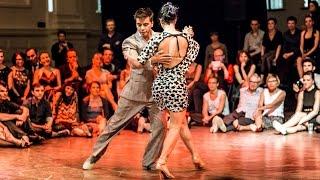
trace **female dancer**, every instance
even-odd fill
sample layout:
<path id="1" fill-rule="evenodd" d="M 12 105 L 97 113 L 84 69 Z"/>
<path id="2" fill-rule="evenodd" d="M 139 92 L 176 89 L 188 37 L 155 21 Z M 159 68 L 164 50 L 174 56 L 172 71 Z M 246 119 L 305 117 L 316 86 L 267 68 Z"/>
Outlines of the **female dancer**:
<path id="1" fill-rule="evenodd" d="M 202 169 L 205 165 L 200 158 L 198 153 L 195 149 L 192 141 L 190 132 L 188 128 L 185 115 L 188 104 L 188 94 L 186 84 L 185 74 L 189 66 L 195 59 L 199 50 L 199 46 L 197 42 L 192 39 L 193 38 L 185 33 L 177 31 L 175 27 L 177 20 L 178 7 L 169 2 L 162 6 L 159 15 L 161 25 L 164 31 L 157 36 L 149 40 L 148 45 L 143 50 L 138 57 L 137 60 L 128 54 L 125 54 L 126 59 L 132 62 L 134 66 L 140 67 L 147 62 L 150 57 L 149 63 L 153 64 L 155 62 L 163 62 L 157 66 L 159 70 L 157 78 L 154 80 L 152 89 L 153 97 L 160 109 L 169 111 L 171 120 L 169 130 L 165 139 L 161 155 L 157 162 L 156 167 L 166 178 L 174 178 L 167 168 L 166 163 L 168 157 L 174 148 L 180 133 L 180 136 L 192 155 L 193 162 L 198 169 Z M 167 53 L 170 61 L 165 61 L 162 59 L 152 58 L 158 52 Z"/>

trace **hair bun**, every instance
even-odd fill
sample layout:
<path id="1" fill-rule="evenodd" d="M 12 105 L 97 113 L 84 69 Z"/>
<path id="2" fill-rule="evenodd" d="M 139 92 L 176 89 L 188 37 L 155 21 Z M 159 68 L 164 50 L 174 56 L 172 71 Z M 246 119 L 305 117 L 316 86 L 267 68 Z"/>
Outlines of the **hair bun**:
<path id="1" fill-rule="evenodd" d="M 159 14 L 159 18 L 163 20 L 164 22 L 169 23 L 175 19 L 177 17 L 178 11 L 179 8 L 171 3 L 172 2 L 167 2 L 167 3 L 163 5 L 161 9 Z"/>

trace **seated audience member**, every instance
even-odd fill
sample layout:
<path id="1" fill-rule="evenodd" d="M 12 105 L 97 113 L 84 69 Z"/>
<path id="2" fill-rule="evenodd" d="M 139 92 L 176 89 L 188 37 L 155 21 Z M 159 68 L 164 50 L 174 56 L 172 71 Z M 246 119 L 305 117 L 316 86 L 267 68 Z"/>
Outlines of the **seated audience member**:
<path id="1" fill-rule="evenodd" d="M 311 16 L 314 20 L 314 25 L 315 29 L 320 30 L 320 22 L 319 24 L 320 18 L 320 14 L 319 10 L 320 11 L 318 2 L 315 0 L 310 0 L 312 1 L 308 1 L 308 12 L 307 14 Z"/>
<path id="2" fill-rule="evenodd" d="M 224 61 L 225 59 L 225 64 L 228 64 L 228 54 L 226 45 L 220 42 L 219 39 L 219 33 L 217 32 L 211 32 L 210 35 L 211 44 L 207 45 L 205 53 L 204 68 L 205 69 L 207 69 L 209 65 L 214 57 L 214 52 L 216 49 L 220 49 L 224 52 L 223 53 L 225 56 Z"/>
<path id="3" fill-rule="evenodd" d="M 218 89 L 218 87 L 219 83 L 217 78 L 215 77 L 210 77 L 208 81 L 209 92 L 205 93 L 203 97 L 203 101 L 202 116 L 203 116 L 202 120 L 204 124 L 208 124 L 210 120 L 211 122 L 212 120 L 212 127 L 210 128 L 210 132 L 213 133 L 217 132 L 219 128 L 222 132 L 226 132 L 226 127 L 223 122 L 222 118 L 226 115 L 230 113 L 229 108 L 227 102 L 227 98 L 226 93 L 222 90 Z"/>
<path id="4" fill-rule="evenodd" d="M 26 147 L 26 141 L 23 139 L 18 139 L 14 137 L 5 125 L 0 122 L 0 147 L 16 146 L 19 147 Z M 1 118 L 2 114 L 0 112 L 0 121 L 4 120 Z"/>
<path id="5" fill-rule="evenodd" d="M 5 61 L 4 51 L 1 48 L 0 50 L 0 83 L 6 87 L 8 86 L 8 76 L 11 70 L 10 68 L 6 66 L 4 61 Z"/>
<path id="6" fill-rule="evenodd" d="M 86 85 L 84 86 L 88 87 L 93 81 L 98 81 L 101 86 L 101 88 L 100 95 L 104 98 L 108 100 L 112 106 L 113 110 L 115 110 L 117 109 L 117 105 L 114 99 L 114 97 L 111 91 L 112 85 L 112 79 L 110 72 L 102 69 L 102 57 L 101 53 L 95 53 L 92 58 L 92 68 L 86 72 L 85 78 L 86 82 Z"/>
<path id="7" fill-rule="evenodd" d="M 316 87 L 320 87 L 320 74 L 316 73 L 315 74 L 316 66 L 314 59 L 307 58 L 302 62 L 303 68 L 303 72 L 305 73 L 310 71 L 313 72 L 314 76 L 314 79 Z M 293 91 L 297 93 L 303 90 L 303 79 L 301 78 L 293 84 Z"/>
<path id="8" fill-rule="evenodd" d="M 255 73 L 250 77 L 249 82 L 249 86 L 240 89 L 240 96 L 239 103 L 237 109 L 230 114 L 224 117 L 223 120 L 226 126 L 227 126 L 227 130 L 231 130 L 235 129 L 240 131 L 244 130 L 248 130 L 257 131 L 257 126 L 255 125 L 255 121 L 257 118 L 257 112 L 260 96 L 263 90 L 263 89 L 259 87 L 259 85 L 261 81 L 260 76 Z"/>
<path id="9" fill-rule="evenodd" d="M 39 58 L 40 56 L 40 63 L 44 66 L 39 69 L 35 71 L 34 76 L 33 84 L 40 84 L 44 87 L 45 93 L 44 98 L 45 96 L 45 100 L 47 100 L 52 103 L 52 99 L 56 92 L 60 90 L 61 86 L 61 77 L 59 69 L 51 67 L 51 60 L 48 52 L 41 52 Z"/>
<path id="10" fill-rule="evenodd" d="M 244 42 L 243 50 L 249 52 L 254 65 L 255 65 L 257 69 L 257 73 L 261 73 L 260 68 L 261 70 L 261 55 L 262 43 L 263 37 L 265 32 L 264 31 L 260 29 L 260 24 L 258 20 L 259 19 L 251 19 L 250 23 L 251 31 L 247 33 L 245 37 Z"/>
<path id="11" fill-rule="evenodd" d="M 261 115 L 257 117 L 256 122 L 257 129 L 261 129 L 262 131 L 262 128 L 268 129 L 272 128 L 273 121 L 278 121 L 279 123 L 283 123 L 284 121 L 284 102 L 286 94 L 283 90 L 279 89 L 278 87 L 280 84 L 280 80 L 278 76 L 274 74 L 269 74 L 266 79 L 266 82 L 267 88 L 264 89 L 262 94 L 261 95 L 259 103 L 259 107 L 258 110 Z"/>
<path id="12" fill-rule="evenodd" d="M 300 41 L 300 53 L 301 51 L 300 57 L 297 58 L 297 68 L 299 75 L 300 78 L 302 78 L 303 72 L 302 65 L 302 61 L 307 57 L 308 57 L 317 61 L 317 57 L 319 52 L 319 32 L 318 30 L 314 28 L 314 20 L 311 16 L 307 15 L 304 20 L 305 20 L 305 23 L 306 29 L 301 32 Z M 317 65 L 319 64 L 316 61 Z"/>
<path id="13" fill-rule="evenodd" d="M 29 137 L 28 137 L 26 132 L 25 132 L 19 127 L 17 126 L 22 126 L 27 120 L 29 112 L 27 108 L 19 105 L 10 101 L 9 99 L 8 92 L 6 88 L 3 84 L 0 84 L 0 139 L 4 140 L 5 142 L 1 141 L 0 145 L 1 144 L 4 144 L 3 145 L 7 144 L 6 142 L 12 143 L 20 147 L 24 147 L 30 145 Z M 17 112 L 22 112 L 23 113 L 19 113 Z"/>
<path id="14" fill-rule="evenodd" d="M 300 54 L 300 38 L 301 30 L 296 27 L 297 22 L 297 18 L 293 16 L 291 16 L 287 18 L 287 28 L 288 30 L 284 33 L 283 38 L 282 56 L 279 63 L 278 70 L 279 77 L 281 82 L 287 87 L 292 84 L 294 79 L 296 76 L 296 72 L 291 70 L 295 69 L 296 61 L 298 57 Z"/>
<path id="15" fill-rule="evenodd" d="M 31 122 L 31 126 L 34 131 L 35 132 L 41 136 L 46 137 L 56 137 L 69 135 L 71 133 L 67 130 L 64 130 L 56 132 L 52 130 L 53 121 L 51 108 L 50 103 L 46 100 L 44 98 L 44 86 L 40 84 L 34 84 L 33 86 L 32 93 L 32 97 L 31 97 L 26 100 L 24 104 L 29 110 L 29 117 Z"/>
<path id="16" fill-rule="evenodd" d="M 219 48 L 215 49 L 213 55 L 213 59 L 206 70 L 205 76 L 204 77 L 204 81 L 206 85 L 210 76 L 211 78 L 212 76 L 217 77 L 219 82 L 220 82 L 219 87 L 220 88 L 226 91 L 227 89 L 227 85 L 225 80 L 227 80 L 229 76 L 229 73 L 226 66 L 225 61 L 225 55 L 222 49 Z"/>
<path id="17" fill-rule="evenodd" d="M 117 80 L 119 79 L 120 71 L 119 67 L 116 66 L 113 62 L 114 55 L 112 50 L 110 49 L 105 48 L 103 51 L 102 58 L 102 64 L 103 62 L 102 69 L 103 69 L 111 73 L 109 77 L 112 84 L 111 90 L 114 97 L 117 97 L 115 98 L 116 100 L 118 96 L 117 91 Z"/>
<path id="18" fill-rule="evenodd" d="M 30 90 L 30 75 L 28 70 L 24 67 L 25 63 L 25 54 L 21 52 L 15 52 L 12 58 L 13 67 L 12 65 L 11 71 L 8 76 L 8 86 L 10 99 L 14 102 L 21 105 L 25 99 L 26 99 L 29 94 Z"/>
<path id="19" fill-rule="evenodd" d="M 187 109 L 188 112 L 195 112 L 196 107 L 194 106 L 199 106 L 197 101 L 198 97 L 195 97 L 194 99 L 194 94 L 193 92 L 199 82 L 202 70 L 202 65 L 196 63 L 192 63 L 189 67 L 189 68 L 185 75 L 186 77 L 187 86 L 188 94 L 189 105 Z"/>
<path id="20" fill-rule="evenodd" d="M 137 134 L 138 133 L 143 133 L 144 131 L 151 132 L 151 128 L 149 118 L 148 120 L 149 114 L 147 108 L 143 108 L 134 118 L 133 116 L 134 120 L 131 124 L 132 124 L 134 128 L 136 127 Z"/>
<path id="21" fill-rule="evenodd" d="M 238 52 L 238 53 L 235 66 L 234 64 L 233 66 L 234 72 L 234 76 L 236 80 L 231 87 L 231 88 L 228 93 L 228 97 L 230 104 L 230 110 L 234 110 L 239 101 L 240 89 L 240 88 L 244 87 L 248 87 L 249 82 L 249 78 L 255 73 L 256 65 L 252 63 L 248 52 L 242 50 Z"/>
<path id="22" fill-rule="evenodd" d="M 273 73 L 276 72 L 276 66 L 277 66 L 280 55 L 281 48 L 282 44 L 282 33 L 278 30 L 276 26 L 278 21 L 274 18 L 269 18 L 267 21 L 267 30 L 263 37 L 262 46 L 261 56 L 262 58 L 262 67 L 261 65 L 262 77 L 266 77 L 265 76 L 269 73 Z M 263 81 L 265 80 L 262 78 L 262 82 Z"/>
<path id="23" fill-rule="evenodd" d="M 98 135 L 102 132 L 106 125 L 107 119 L 111 117 L 111 113 L 109 111 L 109 106 L 107 100 L 100 96 L 101 84 L 97 81 L 93 81 L 89 86 L 89 88 L 90 94 L 86 97 L 83 100 L 81 107 L 81 120 L 93 129 L 93 135 Z"/>
<path id="24" fill-rule="evenodd" d="M 119 97 L 123 89 L 130 77 L 131 72 L 131 68 L 129 64 L 130 63 L 127 63 L 126 68 L 121 71 L 120 73 L 120 77 L 118 82 L 117 83 L 117 93 Z"/>
<path id="25" fill-rule="evenodd" d="M 37 69 L 41 68 L 41 66 L 37 52 L 38 51 L 34 48 L 29 48 L 25 50 L 26 58 L 25 67 L 30 73 L 30 77 L 31 77 L 30 79 L 32 82 L 34 74 Z M 32 84 L 32 83 L 33 82 L 29 83 Z"/>
<path id="26" fill-rule="evenodd" d="M 62 92 L 58 92 L 55 97 L 53 103 L 53 130 L 58 131 L 65 130 L 63 129 L 68 129 L 71 133 L 72 136 L 85 136 L 90 137 L 92 136 L 86 124 L 80 124 L 79 118 L 78 103 L 78 98 L 77 94 L 74 89 L 75 85 L 70 82 L 67 82 L 64 86 Z"/>
<path id="27" fill-rule="evenodd" d="M 318 115 L 319 111 L 320 96 L 320 92 L 316 86 L 314 81 L 314 77 L 313 73 L 309 71 L 310 72 L 306 72 L 303 76 L 303 90 L 299 92 L 298 96 L 298 100 L 296 110 L 292 117 L 286 122 L 282 124 L 277 121 L 273 121 L 273 126 L 276 130 L 277 131 L 284 135 L 298 132 L 299 131 L 303 131 L 307 129 L 306 127 L 309 123 L 313 123 L 318 126 L 320 122 L 317 122 L 316 116 Z"/>
<path id="28" fill-rule="evenodd" d="M 59 67 L 59 69 L 61 73 L 61 82 L 65 83 L 72 82 L 74 85 L 80 83 L 81 79 L 82 81 L 81 74 L 81 69 L 79 66 L 77 53 L 75 49 L 69 49 L 67 52 L 67 63 Z"/>
<path id="29" fill-rule="evenodd" d="M 255 73 L 256 66 L 255 65 L 251 63 L 250 57 L 248 52 L 244 51 L 239 51 L 238 54 L 236 61 L 237 63 L 233 66 L 236 80 L 237 80 L 237 83 L 242 87 L 248 87 L 249 82 L 249 78 Z"/>

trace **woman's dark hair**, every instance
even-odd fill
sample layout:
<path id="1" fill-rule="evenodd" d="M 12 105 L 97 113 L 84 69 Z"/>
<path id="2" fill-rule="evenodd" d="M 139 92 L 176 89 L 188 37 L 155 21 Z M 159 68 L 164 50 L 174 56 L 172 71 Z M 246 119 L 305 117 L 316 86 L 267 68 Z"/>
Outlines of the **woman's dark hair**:
<path id="1" fill-rule="evenodd" d="M 267 22 L 272 21 L 276 24 L 275 25 L 277 24 L 277 19 L 272 17 L 270 18 L 269 19 L 268 17 Z"/>
<path id="2" fill-rule="evenodd" d="M 239 50 L 237 55 L 236 62 L 239 66 L 241 64 L 240 61 L 240 57 L 242 53 L 243 55 L 243 53 L 247 55 L 248 59 L 248 61 L 247 65 L 251 65 L 251 57 L 248 51 L 243 50 Z"/>
<path id="3" fill-rule="evenodd" d="M 26 60 L 26 56 L 23 52 L 17 51 L 19 52 L 15 52 L 13 55 L 11 61 L 12 59 L 12 64 L 15 65 L 16 65 L 16 59 L 19 54 L 24 62 L 24 64 Z"/>
<path id="4" fill-rule="evenodd" d="M 311 77 L 314 81 L 314 72 L 310 71 L 308 71 L 304 73 L 303 76 L 307 75 L 310 76 L 311 76 Z"/>
<path id="5" fill-rule="evenodd" d="M 159 13 L 159 19 L 160 19 L 164 22 L 169 24 L 171 22 L 176 19 L 178 15 L 178 9 L 180 8 L 174 5 L 170 2 L 168 2 L 162 6 Z"/>
<path id="6" fill-rule="evenodd" d="M 89 87 L 87 88 L 91 89 L 91 87 L 93 84 L 97 84 L 99 87 L 100 88 L 101 88 L 101 84 L 97 81 L 92 81 L 89 85 Z"/>
<path id="7" fill-rule="evenodd" d="M 317 1 L 310 1 L 308 4 L 309 7 L 311 3 L 312 4 L 315 6 L 316 10 L 317 11 L 319 7 L 319 5 Z"/>
<path id="8" fill-rule="evenodd" d="M 315 21 L 314 17 L 312 15 L 308 14 L 306 16 L 305 14 L 304 20 L 308 18 L 311 18 L 312 21 Z"/>

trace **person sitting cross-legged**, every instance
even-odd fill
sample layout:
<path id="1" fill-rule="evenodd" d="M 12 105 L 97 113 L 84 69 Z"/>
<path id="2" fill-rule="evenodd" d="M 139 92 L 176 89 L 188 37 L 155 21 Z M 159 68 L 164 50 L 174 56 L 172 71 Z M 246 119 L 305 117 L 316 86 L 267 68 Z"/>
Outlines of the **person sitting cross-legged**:
<path id="1" fill-rule="evenodd" d="M 258 129 L 257 125 L 255 125 L 255 121 L 257 118 L 258 112 L 257 114 L 258 105 L 261 93 L 262 93 L 262 88 L 259 87 L 261 80 L 258 74 L 255 73 L 250 77 L 249 81 L 249 85 L 248 87 L 244 87 L 240 89 L 240 94 L 239 103 L 237 109 L 230 114 L 224 117 L 223 120 L 225 124 L 227 127 L 227 131 L 236 129 L 240 131 L 244 130 L 248 130 L 257 131 Z"/>
<path id="2" fill-rule="evenodd" d="M 307 129 L 306 127 L 309 123 L 313 123 L 317 126 L 320 122 L 315 119 L 319 112 L 320 94 L 320 90 L 316 87 L 314 79 L 314 74 L 311 72 L 306 72 L 303 76 L 303 90 L 299 92 L 296 110 L 292 117 L 286 122 L 282 124 L 277 121 L 273 121 L 273 125 L 274 129 L 284 135 L 298 132 L 299 131 L 303 131 Z"/>

